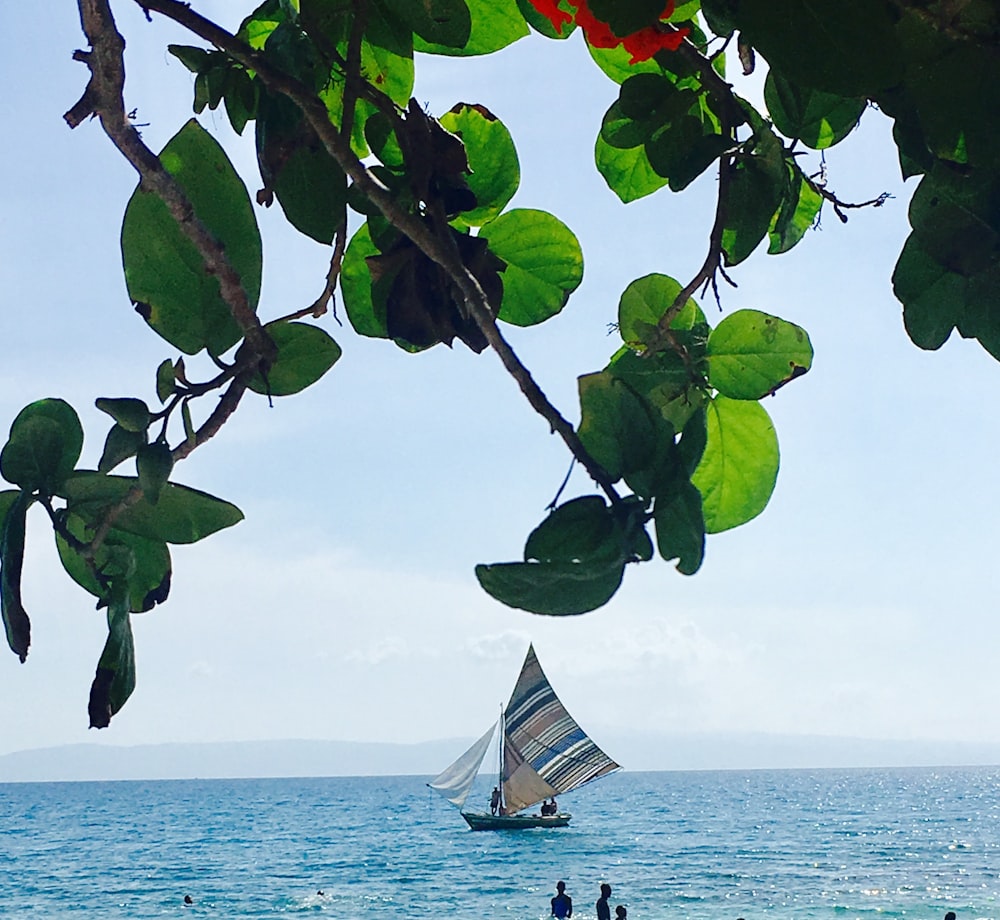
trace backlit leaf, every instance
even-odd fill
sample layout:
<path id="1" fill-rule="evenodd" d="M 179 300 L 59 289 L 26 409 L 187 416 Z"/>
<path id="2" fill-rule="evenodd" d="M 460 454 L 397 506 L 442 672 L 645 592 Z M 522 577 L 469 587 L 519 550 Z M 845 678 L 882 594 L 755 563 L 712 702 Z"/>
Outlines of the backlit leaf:
<path id="1" fill-rule="evenodd" d="M 484 590 L 505 605 L 535 613 L 549 615 L 577 615 L 599 608 L 608 602 L 621 584 L 625 563 L 602 565 L 568 562 L 518 562 L 476 566 L 476 576 Z"/>
<path id="2" fill-rule="evenodd" d="M 320 326 L 298 322 L 275 322 L 266 325 L 265 330 L 270 336 L 277 349 L 277 355 L 266 376 L 257 374 L 249 382 L 250 389 L 273 396 L 283 396 L 297 393 L 319 380 L 341 356 L 341 348 Z"/>

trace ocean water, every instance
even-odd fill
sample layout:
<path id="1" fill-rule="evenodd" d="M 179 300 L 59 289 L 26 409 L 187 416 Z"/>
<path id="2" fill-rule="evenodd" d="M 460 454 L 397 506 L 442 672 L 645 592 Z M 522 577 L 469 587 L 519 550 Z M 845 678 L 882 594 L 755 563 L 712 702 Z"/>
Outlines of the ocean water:
<path id="1" fill-rule="evenodd" d="M 593 920 L 600 881 L 613 885 L 611 905 L 626 904 L 629 920 L 887 920 L 891 918 L 938 920 L 950 909 L 962 920 L 1000 917 L 1000 768 L 949 769 L 623 773 L 606 778 L 559 800 L 575 816 L 568 829 L 472 833 L 455 810 L 416 777 L 15 784 L 0 785 L 0 916 L 7 918 L 107 920 L 172 917 L 267 918 L 284 915 L 361 920 L 476 917 L 485 920 L 544 920 L 558 879 L 574 898 L 575 917 Z M 485 806 L 489 785 L 474 793 Z"/>

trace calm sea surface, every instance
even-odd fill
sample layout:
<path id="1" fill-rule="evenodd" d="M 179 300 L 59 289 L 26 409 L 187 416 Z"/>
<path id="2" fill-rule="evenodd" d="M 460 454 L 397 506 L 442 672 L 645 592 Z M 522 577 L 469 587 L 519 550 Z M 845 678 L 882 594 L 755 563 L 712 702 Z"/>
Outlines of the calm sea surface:
<path id="1" fill-rule="evenodd" d="M 477 917 L 486 920 L 545 919 L 556 880 L 565 879 L 580 920 L 592 920 L 600 881 L 613 884 L 612 904 L 627 904 L 629 920 L 801 918 L 805 920 L 940 919 L 950 909 L 962 920 L 1000 917 L 1000 769 L 996 768 L 956 769 L 620 773 L 559 801 L 575 818 L 567 830 L 472 833 L 454 810 L 415 777 L 25 784 L 0 784 L 0 916 L 41 920 L 176 917 L 254 918 L 288 914 L 361 920 Z M 485 803 L 488 787 L 475 793 Z"/>

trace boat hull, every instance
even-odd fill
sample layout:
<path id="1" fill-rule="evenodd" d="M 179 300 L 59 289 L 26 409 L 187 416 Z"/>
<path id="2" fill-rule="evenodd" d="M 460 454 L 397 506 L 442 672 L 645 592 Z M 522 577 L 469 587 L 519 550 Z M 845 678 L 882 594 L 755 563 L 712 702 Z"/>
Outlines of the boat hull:
<path id="1" fill-rule="evenodd" d="M 496 815 L 481 813 L 471 813 L 461 812 L 472 830 L 515 830 L 537 828 L 555 828 L 567 826 L 572 816 L 568 813 L 559 813 L 545 816 L 525 814 L 505 815 Z"/>

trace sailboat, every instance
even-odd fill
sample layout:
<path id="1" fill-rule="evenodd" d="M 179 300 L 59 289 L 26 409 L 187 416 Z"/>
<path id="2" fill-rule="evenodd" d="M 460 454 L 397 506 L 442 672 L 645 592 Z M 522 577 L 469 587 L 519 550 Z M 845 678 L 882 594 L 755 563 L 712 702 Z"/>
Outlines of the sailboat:
<path id="1" fill-rule="evenodd" d="M 545 808 L 544 813 L 524 814 L 525 810 L 551 798 L 554 806 L 556 797 L 621 768 L 588 737 L 559 700 L 538 662 L 533 646 L 529 646 L 525 660 L 509 701 L 496 723 L 460 757 L 428 784 L 458 808 L 472 830 L 488 830 L 565 827 L 572 817 L 568 812 Z M 499 759 L 499 802 L 495 813 L 465 811 L 466 800 L 499 725 L 500 730 Z"/>

